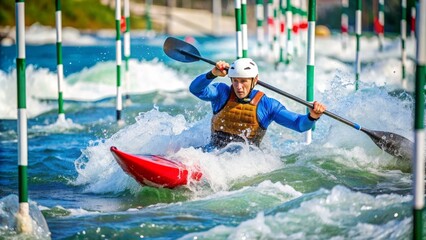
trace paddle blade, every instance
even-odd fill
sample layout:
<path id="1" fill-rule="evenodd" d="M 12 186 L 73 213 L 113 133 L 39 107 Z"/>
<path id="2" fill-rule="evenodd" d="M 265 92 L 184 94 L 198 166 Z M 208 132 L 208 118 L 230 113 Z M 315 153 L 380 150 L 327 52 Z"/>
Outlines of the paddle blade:
<path id="1" fill-rule="evenodd" d="M 375 131 L 369 130 L 364 132 L 368 134 L 375 144 L 388 153 L 392 155 L 401 159 L 408 160 L 412 158 L 414 144 L 411 141 L 404 137 L 394 133 L 385 132 L 381 131 Z"/>
<path id="2" fill-rule="evenodd" d="M 168 37 L 165 41 L 163 46 L 163 50 L 166 54 L 166 55 L 175 60 L 182 62 L 193 62 L 198 61 L 201 59 L 200 58 L 196 56 L 200 56 L 199 52 L 195 47 L 190 44 L 186 42 L 172 37 Z"/>

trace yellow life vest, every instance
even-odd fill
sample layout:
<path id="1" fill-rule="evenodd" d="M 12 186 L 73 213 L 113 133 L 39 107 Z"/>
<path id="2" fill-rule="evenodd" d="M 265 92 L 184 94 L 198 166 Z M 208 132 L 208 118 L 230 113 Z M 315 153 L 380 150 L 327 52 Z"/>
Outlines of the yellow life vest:
<path id="1" fill-rule="evenodd" d="M 258 91 L 252 100 L 247 103 L 240 103 L 237 98 L 233 89 L 231 88 L 230 96 L 224 107 L 217 113 L 213 115 L 212 119 L 211 140 L 213 145 L 217 147 L 223 147 L 232 142 L 245 142 L 246 140 L 251 144 L 259 145 L 267 130 L 261 127 L 257 118 L 257 107 L 260 100 L 265 93 Z"/>

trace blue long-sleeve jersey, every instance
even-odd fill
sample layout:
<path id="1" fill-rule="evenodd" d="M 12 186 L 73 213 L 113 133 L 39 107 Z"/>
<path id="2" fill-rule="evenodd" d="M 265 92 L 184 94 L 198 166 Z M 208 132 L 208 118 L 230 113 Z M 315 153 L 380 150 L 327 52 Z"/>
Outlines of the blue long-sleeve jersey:
<path id="1" fill-rule="evenodd" d="M 286 107 L 276 100 L 268 97 L 265 94 L 258 103 L 257 112 L 258 121 L 262 128 L 267 129 L 271 122 L 274 121 L 279 124 L 299 132 L 303 132 L 312 128 L 315 122 L 309 119 L 307 114 L 303 115 L 292 112 L 286 109 Z M 230 95 L 231 87 L 224 83 L 212 83 L 214 79 L 208 79 L 206 72 L 194 79 L 189 88 L 190 92 L 202 100 L 211 102 L 214 115 L 221 110 L 226 103 Z M 258 90 L 253 89 L 250 94 L 250 98 L 254 97 Z"/>

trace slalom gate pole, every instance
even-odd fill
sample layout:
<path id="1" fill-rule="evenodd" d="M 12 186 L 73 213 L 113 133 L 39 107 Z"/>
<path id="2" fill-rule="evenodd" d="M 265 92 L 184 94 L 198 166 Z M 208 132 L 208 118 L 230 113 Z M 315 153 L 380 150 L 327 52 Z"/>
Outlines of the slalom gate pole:
<path id="1" fill-rule="evenodd" d="M 63 104 L 64 106 L 63 94 L 63 90 L 62 88 L 64 80 L 63 68 L 62 51 L 62 17 L 61 4 L 61 0 L 57 0 L 55 1 L 56 9 L 55 17 L 56 27 L 56 40 L 57 62 L 57 69 L 58 91 L 58 120 L 61 121 L 65 121 L 65 114 Z"/>
<path id="2" fill-rule="evenodd" d="M 15 5 L 16 36 L 17 56 L 16 62 L 17 76 L 17 104 L 18 110 L 17 114 L 18 148 L 18 170 L 19 192 L 19 207 L 17 215 L 16 213 L 17 221 L 17 231 L 20 233 L 32 233 L 32 220 L 29 213 L 27 168 L 28 164 L 28 147 L 27 124 L 26 97 L 26 63 L 25 56 L 26 58 L 25 47 L 25 0 L 16 0 Z"/>
<path id="3" fill-rule="evenodd" d="M 379 50 L 382 51 L 383 51 L 384 45 L 384 27 L 385 23 L 384 6 L 384 0 L 379 0 L 378 5 L 379 10 L 378 13 L 378 22 L 379 26 L 378 32 L 379 46 Z"/>
<path id="4" fill-rule="evenodd" d="M 307 44 L 307 39 L 308 21 L 308 1 L 302 1 L 301 4 L 301 17 L 302 19 L 299 28 L 300 28 L 301 42 L 302 46 L 306 46 Z"/>
<path id="5" fill-rule="evenodd" d="M 415 38 L 415 31 L 416 15 L 416 4 L 415 2 L 411 8 L 410 26 L 410 37 Z"/>
<path id="6" fill-rule="evenodd" d="M 241 21 L 242 47 L 242 57 L 244 58 L 248 57 L 248 32 L 247 13 L 247 0 L 241 0 Z"/>
<path id="7" fill-rule="evenodd" d="M 294 51 L 292 38 L 293 18 L 292 9 L 292 5 L 291 0 L 287 0 L 286 7 L 286 19 L 287 37 L 286 52 L 286 56 L 285 63 L 288 64 L 292 61 L 293 53 Z"/>
<path id="8" fill-rule="evenodd" d="M 274 46 L 274 20 L 275 22 L 274 15 L 273 16 L 274 12 L 273 0 L 268 0 L 267 7 L 267 20 L 268 32 L 267 30 L 268 36 L 268 41 L 269 47 L 268 56 L 269 60 L 275 61 Z"/>
<path id="9" fill-rule="evenodd" d="M 277 44 L 273 45 L 279 50 L 274 50 L 274 52 L 279 52 L 278 57 L 278 63 L 285 62 L 285 55 L 284 57 L 286 39 L 285 28 L 285 12 L 286 0 L 279 0 L 279 3 L 273 4 L 275 5 L 274 10 L 275 27 L 274 29 L 275 33 L 274 38 L 274 42 Z"/>
<path id="10" fill-rule="evenodd" d="M 241 20 L 241 0 L 235 0 L 235 12 L 236 30 L 236 41 L 237 57 L 238 59 L 243 57 L 242 40 Z"/>
<path id="11" fill-rule="evenodd" d="M 130 86 L 130 76 L 129 69 L 130 49 L 130 11 L 129 0 L 124 0 L 124 8 L 125 26 L 126 26 L 123 38 L 124 42 L 124 49 L 125 69 L 125 75 L 126 93 L 126 97 L 125 95 L 126 100 L 130 101 L 129 90 L 131 89 Z"/>
<path id="12" fill-rule="evenodd" d="M 347 48 L 348 44 L 348 37 L 349 39 L 348 32 L 349 27 L 348 24 L 348 11 L 349 5 L 348 0 L 342 0 L 342 4 L 341 23 L 341 32 L 342 48 L 345 50 Z"/>
<path id="13" fill-rule="evenodd" d="M 122 47 L 121 38 L 121 23 L 120 25 L 121 17 L 121 0 L 115 0 L 115 14 L 116 36 L 116 84 L 117 88 L 116 97 L 116 119 L 118 123 L 119 124 L 120 124 L 124 123 L 121 116 L 122 112 L 122 99 L 121 78 L 121 70 L 122 58 L 121 45 Z"/>
<path id="14" fill-rule="evenodd" d="M 263 0 L 256 0 L 256 20 L 257 26 L 256 30 L 257 44 L 257 55 L 262 56 L 263 56 L 264 32 L 263 26 L 264 20 L 264 5 Z"/>
<path id="15" fill-rule="evenodd" d="M 362 0 L 357 0 L 356 5 L 356 21 L 355 25 L 356 31 L 356 56 L 355 65 L 356 63 L 355 72 L 355 90 L 358 90 L 359 86 L 359 81 L 361 68 L 360 51 L 360 44 L 362 28 Z"/>
<path id="16" fill-rule="evenodd" d="M 406 14 L 407 8 L 407 0 L 401 0 L 401 58 L 402 76 L 401 81 L 402 79 L 402 85 L 404 89 L 407 87 L 406 70 L 407 55 L 406 50 L 406 41 L 407 25 L 406 20 L 407 18 Z"/>
<path id="17" fill-rule="evenodd" d="M 300 40 L 300 28 L 299 28 L 301 20 L 301 5 L 300 0 L 296 0 L 298 1 L 292 1 L 294 2 L 292 6 L 293 20 L 294 18 L 292 29 L 293 38 L 294 54 L 296 56 L 300 56 L 301 52 Z"/>
<path id="18" fill-rule="evenodd" d="M 418 9 L 417 16 L 418 16 L 417 23 L 417 56 L 415 92 L 415 120 L 414 125 L 415 131 L 415 135 L 413 167 L 413 187 L 414 191 L 413 196 L 413 238 L 411 239 L 419 240 L 423 239 L 423 218 L 424 204 L 425 184 L 424 180 L 425 176 L 425 144 L 424 121 L 424 104 L 425 98 L 424 93 L 426 73 L 426 0 L 422 0 L 418 3 L 417 11 Z"/>
<path id="19" fill-rule="evenodd" d="M 313 102 L 314 98 L 314 89 L 315 59 L 315 37 L 316 15 L 316 0 L 309 0 L 308 11 L 308 37 L 307 60 L 307 74 L 306 97 L 307 102 Z M 310 144 L 312 141 L 312 129 L 306 132 L 305 139 L 307 144 Z M 309 107 L 306 111 L 309 112 Z"/>

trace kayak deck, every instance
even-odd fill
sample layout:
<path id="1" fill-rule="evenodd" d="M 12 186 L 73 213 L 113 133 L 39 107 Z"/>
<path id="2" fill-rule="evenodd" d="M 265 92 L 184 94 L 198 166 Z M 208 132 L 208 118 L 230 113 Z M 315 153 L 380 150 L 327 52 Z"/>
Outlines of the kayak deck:
<path id="1" fill-rule="evenodd" d="M 173 188 L 187 184 L 191 180 L 199 181 L 202 176 L 201 171 L 197 168 L 191 169 L 183 163 L 177 161 L 173 161 L 157 155 L 146 155 L 130 154 L 117 149 L 114 145 L 109 149 L 117 162 L 125 172 L 139 182 L 140 184 L 155 187 Z"/>

